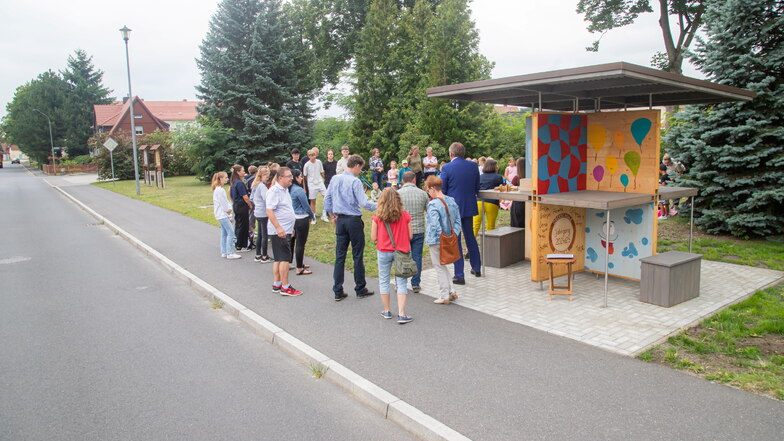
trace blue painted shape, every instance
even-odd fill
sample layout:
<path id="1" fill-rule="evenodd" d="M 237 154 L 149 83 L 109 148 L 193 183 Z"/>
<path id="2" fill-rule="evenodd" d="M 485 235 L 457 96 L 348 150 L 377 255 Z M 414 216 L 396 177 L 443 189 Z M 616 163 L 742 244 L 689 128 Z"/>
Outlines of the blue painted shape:
<path id="1" fill-rule="evenodd" d="M 544 125 L 539 128 L 538 136 L 540 141 L 547 144 L 551 143 L 550 132 L 548 125 Z"/>
<path id="2" fill-rule="evenodd" d="M 643 237 L 641 240 L 642 245 L 646 245 L 646 246 L 648 245 L 649 241 L 647 237 Z"/>
<path id="3" fill-rule="evenodd" d="M 596 216 L 600 218 L 603 218 L 605 216 L 605 212 L 603 211 L 598 211 L 600 212 L 595 213 Z"/>
<path id="4" fill-rule="evenodd" d="M 643 209 L 630 209 L 625 212 L 624 221 L 628 224 L 632 223 L 639 225 L 643 222 Z"/>
<path id="5" fill-rule="evenodd" d="M 640 118 L 631 123 L 630 130 L 636 143 L 641 147 L 641 145 L 648 133 L 649 133 L 652 126 L 652 122 L 646 118 Z"/>
<path id="6" fill-rule="evenodd" d="M 598 254 L 592 247 L 588 247 L 586 251 L 586 258 L 592 262 L 596 262 L 598 258 Z"/>
<path id="7" fill-rule="evenodd" d="M 590 227 L 586 226 L 585 231 L 586 233 L 590 233 L 591 230 Z"/>
<path id="8" fill-rule="evenodd" d="M 610 269 L 613 269 L 615 267 L 614 263 L 610 262 L 608 265 L 609 270 Z"/>
<path id="9" fill-rule="evenodd" d="M 629 178 L 628 175 L 624 174 L 623 173 L 620 177 L 620 181 L 621 183 L 624 187 L 628 186 L 629 182 Z"/>
<path id="10" fill-rule="evenodd" d="M 632 259 L 640 254 L 639 253 L 636 248 L 634 244 L 635 243 L 630 242 L 628 246 L 624 248 L 625 249 L 621 252 L 623 257 L 627 257 L 631 259 Z"/>

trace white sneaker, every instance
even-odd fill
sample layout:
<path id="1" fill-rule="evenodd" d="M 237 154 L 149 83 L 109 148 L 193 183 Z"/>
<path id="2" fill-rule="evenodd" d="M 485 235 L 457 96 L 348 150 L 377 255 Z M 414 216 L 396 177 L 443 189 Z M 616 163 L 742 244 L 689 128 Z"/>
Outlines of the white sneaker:
<path id="1" fill-rule="evenodd" d="M 316 220 L 312 220 L 310 223 L 311 225 L 315 225 L 317 222 Z"/>
<path id="2" fill-rule="evenodd" d="M 223 258 L 226 258 L 227 256 L 227 254 L 221 254 L 222 259 Z"/>
<path id="3" fill-rule="evenodd" d="M 238 259 L 242 257 L 241 255 L 234 253 L 233 253 L 226 256 L 227 259 Z"/>
<path id="4" fill-rule="evenodd" d="M 323 217 L 322 215 L 321 220 L 327 223 L 331 222 L 330 221 L 328 217 L 324 216 Z"/>

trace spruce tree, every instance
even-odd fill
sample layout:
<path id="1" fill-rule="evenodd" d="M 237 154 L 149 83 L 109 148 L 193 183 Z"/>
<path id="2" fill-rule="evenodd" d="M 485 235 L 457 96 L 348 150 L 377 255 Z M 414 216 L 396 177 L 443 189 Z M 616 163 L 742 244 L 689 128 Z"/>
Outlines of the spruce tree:
<path id="1" fill-rule="evenodd" d="M 686 175 L 678 177 L 677 184 L 698 187 L 701 193 L 695 205 L 696 223 L 710 233 L 729 233 L 741 237 L 776 235 L 784 233 L 784 116 L 784 26 L 784 4 L 779 0 L 722 0 L 712 4 L 706 13 L 705 39 L 699 41 L 692 60 L 714 82 L 753 90 L 757 95 L 751 102 L 725 103 L 707 106 L 690 106 L 675 116 L 675 122 L 665 137 L 671 156 L 688 164 Z"/>
<path id="2" fill-rule="evenodd" d="M 102 82 L 103 74 L 102 70 L 96 70 L 92 62 L 92 57 L 87 55 L 83 50 L 76 50 L 73 56 L 69 56 L 66 70 L 61 72 L 62 77 L 67 85 L 66 110 L 65 114 L 67 120 L 65 146 L 70 157 L 85 154 L 89 152 L 87 141 L 93 135 L 94 115 L 93 106 L 97 104 L 108 104 L 113 101 L 109 96 L 111 90 L 103 86 Z"/>
<path id="3" fill-rule="evenodd" d="M 197 89 L 200 99 L 205 100 L 199 112 L 208 118 L 219 122 L 230 131 L 233 142 L 231 152 L 214 152 L 222 158 L 229 157 L 234 162 L 244 163 L 285 158 L 289 149 L 305 147 L 310 139 L 310 127 L 308 121 L 312 114 L 310 103 L 311 93 L 301 80 L 307 77 L 302 56 L 295 51 L 302 49 L 297 43 L 289 21 L 283 16 L 280 0 L 223 0 L 210 22 L 208 33 L 200 47 L 201 57 L 196 62 L 203 76 Z"/>

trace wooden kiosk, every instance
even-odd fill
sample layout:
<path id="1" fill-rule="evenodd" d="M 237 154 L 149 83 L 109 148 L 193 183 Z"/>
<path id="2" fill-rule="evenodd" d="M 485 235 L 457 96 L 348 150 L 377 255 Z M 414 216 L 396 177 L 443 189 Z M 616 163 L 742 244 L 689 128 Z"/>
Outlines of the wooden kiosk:
<path id="1" fill-rule="evenodd" d="M 605 307 L 607 302 L 608 275 L 640 281 L 642 259 L 656 254 L 658 221 L 656 211 L 656 200 L 696 196 L 696 189 L 659 186 L 660 138 L 661 111 L 653 107 L 749 100 L 755 96 L 753 92 L 626 63 L 612 63 L 601 65 L 446 86 L 428 89 L 428 96 L 533 108 L 533 113 L 527 122 L 526 177 L 530 178 L 530 188 L 520 188 L 518 192 L 481 191 L 480 197 L 527 201 L 526 258 L 531 259 L 531 280 L 539 283 L 550 279 L 547 254 L 574 254 L 574 271 L 591 271 L 605 276 Z M 556 277 L 567 274 L 567 265 L 552 265 Z"/>

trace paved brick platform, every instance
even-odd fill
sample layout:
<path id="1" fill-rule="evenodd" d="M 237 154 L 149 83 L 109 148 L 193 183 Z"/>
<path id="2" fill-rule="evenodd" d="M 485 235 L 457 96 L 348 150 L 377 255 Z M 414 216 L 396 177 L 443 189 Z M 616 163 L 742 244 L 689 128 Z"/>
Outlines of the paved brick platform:
<path id="1" fill-rule="evenodd" d="M 530 280 L 530 262 L 526 261 L 501 269 L 487 267 L 485 276 L 479 279 L 467 274 L 467 285 L 457 287 L 460 305 L 513 322 L 572 339 L 622 355 L 633 356 L 719 310 L 784 277 L 784 272 L 718 262 L 702 260 L 700 297 L 669 308 L 643 303 L 638 300 L 640 291 L 638 282 L 610 277 L 607 305 L 604 309 L 604 278 L 590 273 L 577 273 L 574 282 L 574 294 L 572 303 L 567 296 L 554 296 L 550 302 L 546 282 L 542 291 L 539 283 Z M 437 296 L 437 284 L 434 269 L 422 271 L 422 294 Z M 555 280 L 564 284 L 564 278 Z"/>

